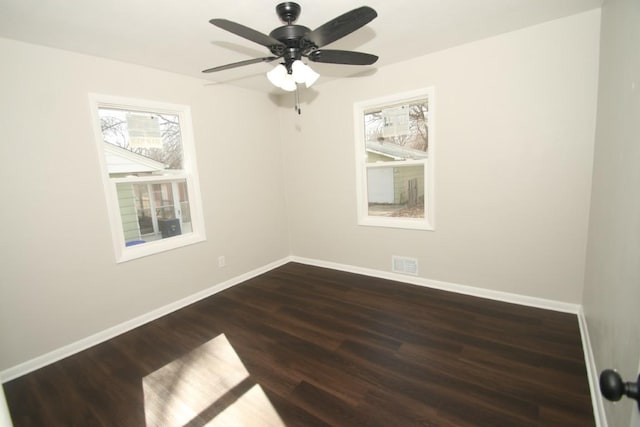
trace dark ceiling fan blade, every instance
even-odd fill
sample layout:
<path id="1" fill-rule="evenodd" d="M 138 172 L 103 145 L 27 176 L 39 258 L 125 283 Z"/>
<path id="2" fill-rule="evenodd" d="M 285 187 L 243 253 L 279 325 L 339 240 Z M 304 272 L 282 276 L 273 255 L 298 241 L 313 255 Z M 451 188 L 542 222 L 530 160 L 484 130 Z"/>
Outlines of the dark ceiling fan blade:
<path id="1" fill-rule="evenodd" d="M 281 42 L 274 38 L 245 26 L 225 19 L 211 19 L 209 22 L 214 25 L 225 30 L 266 47 L 270 48 L 271 46 L 278 45 L 284 46 Z"/>
<path id="2" fill-rule="evenodd" d="M 269 57 L 258 58 L 242 61 L 221 66 L 215 67 L 201 71 L 204 73 L 208 73 L 220 71 L 234 68 L 261 62 L 270 62 L 274 60 L 278 59 L 278 57 L 273 56 Z"/>
<path id="3" fill-rule="evenodd" d="M 377 16 L 377 12 L 373 9 L 367 6 L 362 6 L 337 17 L 312 31 L 305 36 L 306 39 L 314 43 L 317 47 L 321 47 L 331 43 L 345 36 L 367 24 Z"/>
<path id="4" fill-rule="evenodd" d="M 309 60 L 315 62 L 354 65 L 370 65 L 374 63 L 378 60 L 378 56 L 370 54 L 358 52 L 338 50 L 314 50 L 308 56 Z"/>

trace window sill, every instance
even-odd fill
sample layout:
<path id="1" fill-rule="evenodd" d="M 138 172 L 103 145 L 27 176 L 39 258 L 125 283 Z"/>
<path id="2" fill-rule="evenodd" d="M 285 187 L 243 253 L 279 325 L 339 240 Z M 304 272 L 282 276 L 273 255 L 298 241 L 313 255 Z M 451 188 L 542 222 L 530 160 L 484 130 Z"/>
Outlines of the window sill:
<path id="1" fill-rule="evenodd" d="M 159 240 L 147 242 L 143 244 L 136 245 L 125 247 L 123 243 L 122 247 L 116 248 L 116 262 L 121 263 L 148 256 L 183 247 L 201 242 L 206 241 L 206 235 L 198 233 L 190 233 L 182 235 L 175 236 Z"/>
<path id="2" fill-rule="evenodd" d="M 358 225 L 365 226 L 372 226 L 390 228 L 408 229 L 428 231 L 434 231 L 435 229 L 432 223 L 424 219 L 402 218 L 376 217 L 366 216 L 358 219 Z"/>

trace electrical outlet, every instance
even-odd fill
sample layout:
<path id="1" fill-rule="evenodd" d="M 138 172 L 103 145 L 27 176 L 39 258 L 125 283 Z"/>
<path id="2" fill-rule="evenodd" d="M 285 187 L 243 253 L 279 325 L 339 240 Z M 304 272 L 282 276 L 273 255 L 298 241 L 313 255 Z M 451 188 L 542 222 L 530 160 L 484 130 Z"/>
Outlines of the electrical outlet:
<path id="1" fill-rule="evenodd" d="M 218 259 L 218 266 L 221 267 L 221 268 L 226 266 L 226 260 L 225 256 L 219 256 Z"/>

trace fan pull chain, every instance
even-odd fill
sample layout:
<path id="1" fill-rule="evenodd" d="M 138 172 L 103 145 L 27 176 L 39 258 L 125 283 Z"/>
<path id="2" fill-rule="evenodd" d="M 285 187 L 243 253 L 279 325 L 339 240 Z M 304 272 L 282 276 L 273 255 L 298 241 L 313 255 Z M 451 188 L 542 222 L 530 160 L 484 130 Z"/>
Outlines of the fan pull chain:
<path id="1" fill-rule="evenodd" d="M 295 97 L 295 104 L 294 109 L 300 116 L 301 112 L 299 96 L 298 86 L 296 84 Z"/>

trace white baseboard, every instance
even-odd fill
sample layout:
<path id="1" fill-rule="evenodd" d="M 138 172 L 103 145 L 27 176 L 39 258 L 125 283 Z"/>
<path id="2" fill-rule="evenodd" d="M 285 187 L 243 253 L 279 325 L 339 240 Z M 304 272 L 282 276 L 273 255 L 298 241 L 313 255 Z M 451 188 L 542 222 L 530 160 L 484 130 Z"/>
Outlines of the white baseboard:
<path id="1" fill-rule="evenodd" d="M 418 277 L 354 266 L 294 256 L 290 256 L 290 260 L 294 262 L 348 272 L 417 285 L 451 292 L 511 303 L 550 310 L 575 314 L 579 313 L 581 306 L 577 304 L 563 302 L 511 293 L 434 280 Z"/>
<path id="2" fill-rule="evenodd" d="M 599 386 L 599 376 L 594 357 L 592 347 L 590 341 L 586 319 L 582 306 L 578 314 L 578 318 L 585 362 L 589 384 L 594 416 L 596 423 L 596 427 L 608 427 L 602 394 L 600 393 Z"/>
<path id="3" fill-rule="evenodd" d="M 52 351 L 0 372 L 0 383 L 4 383 L 67 357 L 152 321 L 224 290 L 290 262 L 290 258 L 286 257 L 271 263 L 212 286 L 189 296 L 117 325 Z"/>

